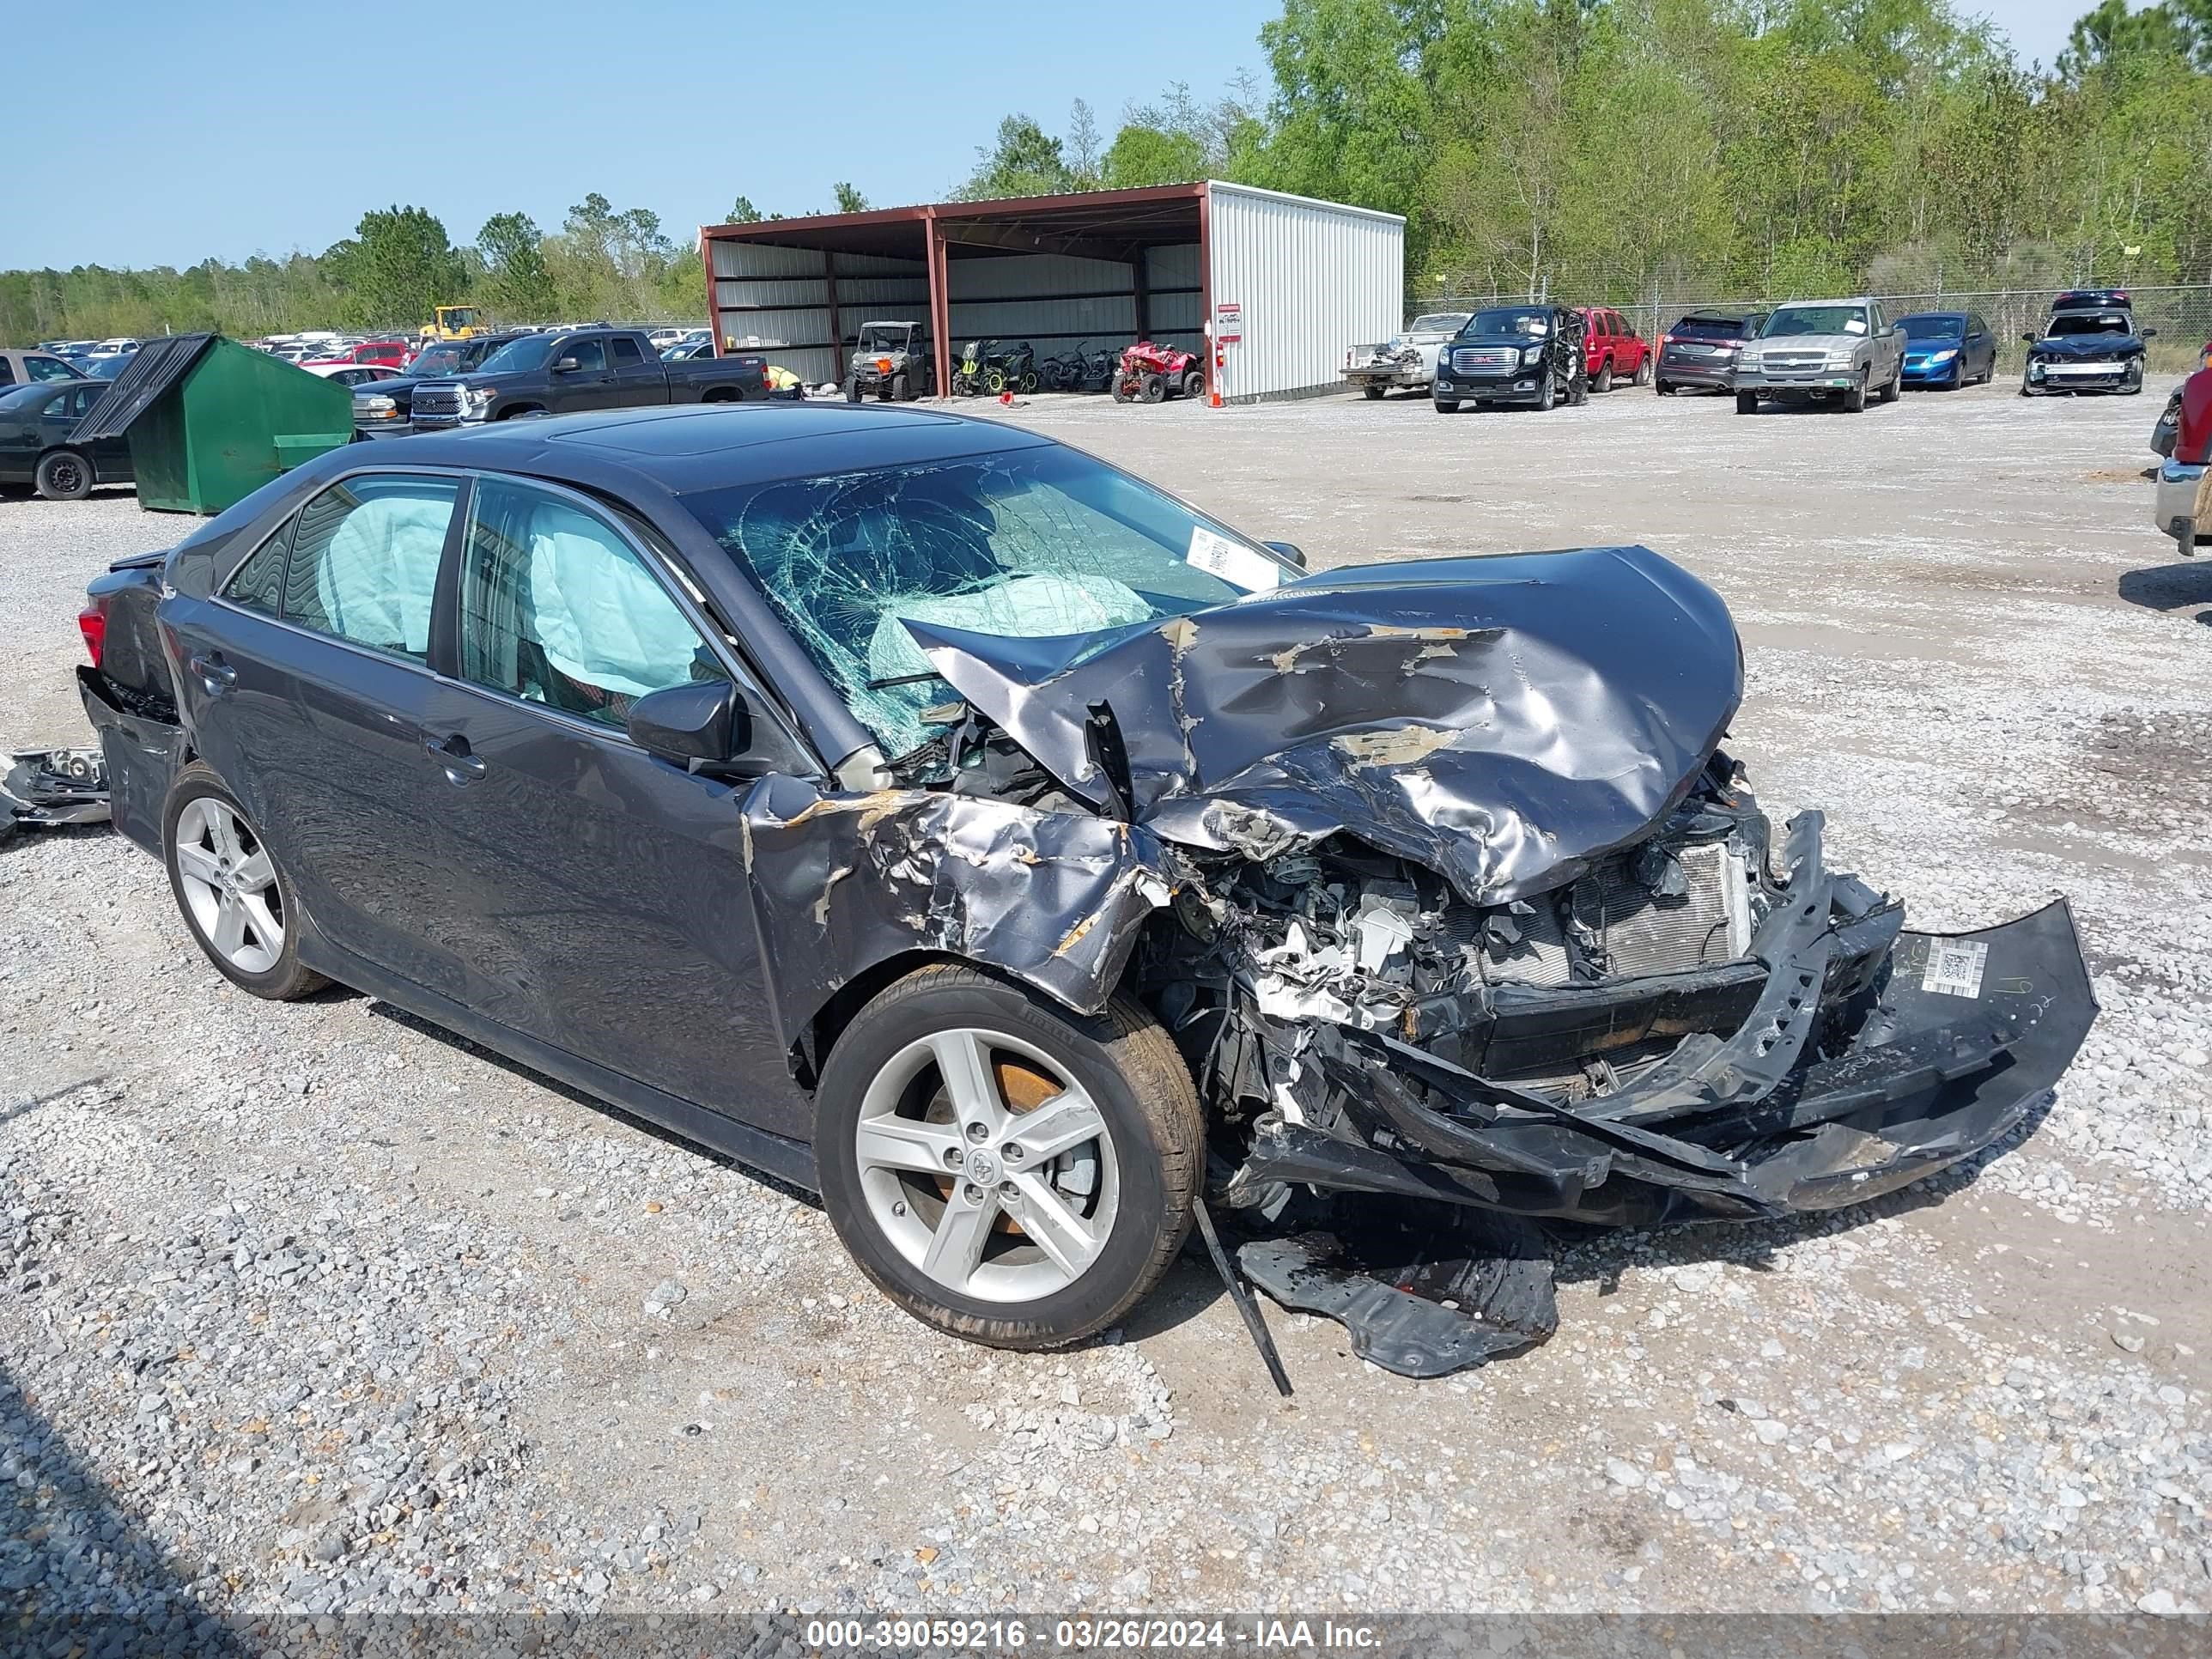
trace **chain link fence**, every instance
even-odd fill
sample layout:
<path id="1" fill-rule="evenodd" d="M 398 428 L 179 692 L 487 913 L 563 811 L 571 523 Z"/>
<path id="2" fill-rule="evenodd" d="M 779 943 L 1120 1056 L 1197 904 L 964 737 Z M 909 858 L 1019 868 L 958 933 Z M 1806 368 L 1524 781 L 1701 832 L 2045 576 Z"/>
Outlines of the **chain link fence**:
<path id="1" fill-rule="evenodd" d="M 2039 331 L 2057 295 L 2071 289 L 2121 288 L 2130 294 L 2139 327 L 2156 331 L 2148 356 L 2154 371 L 2179 372 L 2197 366 L 2212 338 L 2212 284 L 2130 286 L 2122 282 L 2087 282 L 2021 287 L 1899 288 L 1875 291 L 1893 319 L 1924 311 L 1962 311 L 1981 314 L 1999 341 L 2000 362 L 2018 366 L 2024 352 L 2023 336 Z M 1539 285 L 1532 291 L 1443 294 L 1408 308 L 1408 321 L 1413 314 L 1556 301 L 1574 305 L 1603 305 L 1620 312 L 1637 332 L 1652 340 L 1684 315 L 1698 311 L 1741 312 L 1767 310 L 1788 299 L 1821 297 L 1805 292 L 1762 293 L 1757 287 L 1694 287 L 1676 294 L 1662 288 L 1630 298 L 1614 284 L 1599 283 L 1595 296 Z"/>

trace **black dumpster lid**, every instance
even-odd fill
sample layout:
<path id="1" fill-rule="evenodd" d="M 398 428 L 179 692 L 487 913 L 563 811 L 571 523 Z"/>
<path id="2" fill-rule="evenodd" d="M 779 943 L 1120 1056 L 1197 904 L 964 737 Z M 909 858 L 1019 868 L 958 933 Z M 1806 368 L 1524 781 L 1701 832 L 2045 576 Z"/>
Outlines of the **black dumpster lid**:
<path id="1" fill-rule="evenodd" d="M 80 445 L 124 435 L 134 421 L 165 392 L 180 381 L 219 337 L 211 331 L 162 337 L 142 345 L 105 395 L 88 410 L 70 434 L 70 441 Z"/>

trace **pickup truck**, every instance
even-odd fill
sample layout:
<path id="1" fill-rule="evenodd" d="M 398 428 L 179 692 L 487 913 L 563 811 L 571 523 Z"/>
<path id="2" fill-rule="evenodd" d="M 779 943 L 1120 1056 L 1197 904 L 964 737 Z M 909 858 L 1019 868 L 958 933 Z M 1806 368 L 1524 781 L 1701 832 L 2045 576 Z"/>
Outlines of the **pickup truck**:
<path id="1" fill-rule="evenodd" d="M 1863 410 L 1870 394 L 1893 404 L 1901 394 L 1905 333 L 1891 323 L 1880 300 L 1860 295 L 1847 299 L 1786 302 L 1770 313 L 1757 339 L 1745 343 L 1738 357 L 1734 380 L 1738 414 L 1755 413 L 1762 399 L 1777 402 L 1837 402 L 1848 412 Z"/>
<path id="2" fill-rule="evenodd" d="M 633 406 L 763 400 L 767 397 L 766 358 L 757 356 L 723 356 L 689 362 L 665 362 L 653 351 L 643 331 L 598 328 L 520 336 L 491 355 L 473 372 L 416 384 L 410 400 L 410 428 L 416 432 L 491 422 L 524 415 L 560 414 Z"/>
<path id="3" fill-rule="evenodd" d="M 1379 399 L 1392 389 L 1426 390 L 1434 381 L 1438 352 L 1468 320 L 1469 313 L 1452 312 L 1418 315 L 1401 333 L 1384 342 L 1354 345 L 1346 353 L 1346 377 L 1370 399 Z"/>

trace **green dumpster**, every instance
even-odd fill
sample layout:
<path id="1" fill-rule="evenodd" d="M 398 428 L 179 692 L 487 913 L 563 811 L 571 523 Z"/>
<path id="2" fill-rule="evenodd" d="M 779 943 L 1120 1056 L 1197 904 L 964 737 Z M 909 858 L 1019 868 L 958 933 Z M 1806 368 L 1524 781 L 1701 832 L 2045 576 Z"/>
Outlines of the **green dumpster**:
<path id="1" fill-rule="evenodd" d="M 70 435 L 77 445 L 119 435 L 128 439 L 142 507 L 209 514 L 220 513 L 291 467 L 352 441 L 351 389 L 216 334 L 203 333 L 167 337 L 143 346 L 106 396 L 87 413 Z"/>

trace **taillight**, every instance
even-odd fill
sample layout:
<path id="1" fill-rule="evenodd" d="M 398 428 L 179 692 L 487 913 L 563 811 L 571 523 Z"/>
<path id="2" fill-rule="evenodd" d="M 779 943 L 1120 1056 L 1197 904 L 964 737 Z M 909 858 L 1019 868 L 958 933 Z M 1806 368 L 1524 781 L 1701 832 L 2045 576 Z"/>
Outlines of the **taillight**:
<path id="1" fill-rule="evenodd" d="M 78 615 L 78 624 L 94 668 L 100 668 L 102 663 L 107 621 L 104 600 L 95 599 L 86 605 Z"/>

